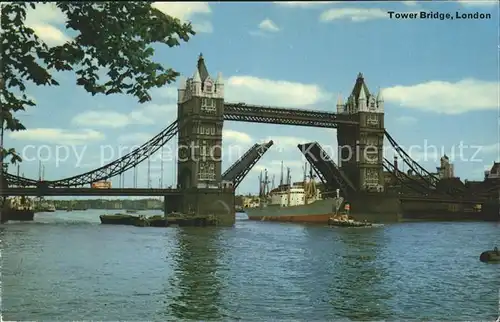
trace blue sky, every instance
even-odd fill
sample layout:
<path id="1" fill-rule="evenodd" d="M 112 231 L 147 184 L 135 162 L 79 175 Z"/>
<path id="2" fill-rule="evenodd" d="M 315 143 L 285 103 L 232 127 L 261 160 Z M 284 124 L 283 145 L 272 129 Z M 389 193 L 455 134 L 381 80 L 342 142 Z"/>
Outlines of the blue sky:
<path id="1" fill-rule="evenodd" d="M 358 72 L 362 72 L 371 92 L 382 87 L 385 99 L 385 122 L 387 131 L 404 147 L 415 146 L 410 154 L 429 170 L 434 170 L 443 151 L 454 158 L 455 173 L 463 179 L 482 179 L 484 170 L 498 158 L 499 46 L 498 30 L 499 26 L 498 4 L 458 1 L 433 3 L 409 1 L 405 3 L 398 2 L 248 3 L 158 3 L 158 8 L 183 20 L 191 21 L 198 32 L 189 42 L 173 49 L 162 47 L 156 48 L 156 60 L 188 77 L 193 74 L 199 52 L 203 52 L 210 74 L 222 72 L 225 82 L 225 101 L 253 103 L 279 107 L 311 108 L 335 112 L 337 96 L 341 93 L 344 98 L 350 93 Z M 117 158 L 121 149 L 123 154 L 146 141 L 171 123 L 176 117 L 176 84 L 153 91 L 153 102 L 140 105 L 132 96 L 91 96 L 75 85 L 75 76 L 70 73 L 57 73 L 61 86 L 52 88 L 29 86 L 29 93 L 38 105 L 19 115 L 29 130 L 7 135 L 6 146 L 14 147 L 25 156 L 20 171 L 30 178 L 38 178 L 37 150 L 41 149 L 46 180 L 54 180 L 85 172 Z M 303 161 L 296 144 L 313 141 L 336 149 L 336 130 L 231 122 L 224 124 L 225 169 L 238 158 L 237 146 L 242 153 L 255 142 L 273 139 L 276 145 L 263 158 L 240 186 L 238 193 L 256 192 L 258 188 L 257 174 L 266 167 L 278 179 L 281 160 L 291 168 L 294 179 L 301 179 Z M 50 46 L 66 41 L 72 36 L 64 30 L 64 17 L 51 5 L 40 6 L 28 15 L 27 22 Z M 436 12 L 492 13 L 490 20 L 390 20 L 386 11 L 390 10 L 400 12 L 432 11 Z M 163 185 L 173 184 L 175 169 L 174 161 L 164 161 Z M 151 164 L 151 185 L 158 188 L 161 173 L 159 157 L 155 157 Z M 147 162 L 138 169 L 138 186 L 147 187 Z M 164 150 L 164 159 L 175 147 L 176 137 Z M 133 187 L 133 172 L 125 175 L 126 186 Z M 460 157 L 457 150 L 460 142 L 467 146 Z M 423 147 L 438 146 L 438 153 L 430 148 L 424 154 Z M 55 159 L 57 145 L 59 150 L 59 163 Z M 115 178 L 112 185 L 119 186 L 119 179 Z"/>

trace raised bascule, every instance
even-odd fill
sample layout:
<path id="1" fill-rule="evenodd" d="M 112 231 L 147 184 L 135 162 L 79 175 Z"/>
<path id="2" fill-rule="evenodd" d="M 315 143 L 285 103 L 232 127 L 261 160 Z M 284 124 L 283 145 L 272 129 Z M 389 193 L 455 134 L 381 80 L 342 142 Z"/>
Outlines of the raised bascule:
<path id="1" fill-rule="evenodd" d="M 436 204 L 438 209 L 454 207 L 464 209 L 471 205 L 498 208 L 498 197 L 493 197 L 498 189 L 498 181 L 477 185 L 471 190 L 459 180 L 450 180 L 429 172 L 412 159 L 387 132 L 384 125 L 384 99 L 380 90 L 376 93 L 370 92 L 361 73 L 357 77 L 352 91 L 345 101 L 339 96 L 336 107 L 336 113 L 332 112 L 250 105 L 243 103 L 225 103 L 224 98 L 224 83 L 221 73 L 214 78 L 208 73 L 203 56 L 200 54 L 193 77 L 181 79 L 178 91 L 178 119 L 164 130 L 137 149 L 115 161 L 92 171 L 68 178 L 51 181 L 42 181 L 25 178 L 4 172 L 1 190 L 1 196 L 28 195 L 34 196 L 105 195 L 122 195 L 165 196 L 165 213 L 177 212 L 216 215 L 220 225 L 232 226 L 235 222 L 234 191 L 249 171 L 272 145 L 272 141 L 252 146 L 244 155 L 224 172 L 222 172 L 221 151 L 224 121 L 232 121 L 332 128 L 337 128 L 337 142 L 339 147 L 339 158 L 336 163 L 316 141 L 297 145 L 328 191 L 340 189 L 358 218 L 373 221 L 399 221 L 404 207 L 418 213 L 420 204 Z M 135 167 L 161 148 L 177 134 L 178 137 L 177 189 L 135 189 L 131 188 L 97 189 L 89 188 L 92 183 L 117 176 Z M 383 147 L 385 137 L 397 153 L 393 162 L 384 158 Z M 398 156 L 409 169 L 408 173 L 401 171 L 398 166 Z"/>

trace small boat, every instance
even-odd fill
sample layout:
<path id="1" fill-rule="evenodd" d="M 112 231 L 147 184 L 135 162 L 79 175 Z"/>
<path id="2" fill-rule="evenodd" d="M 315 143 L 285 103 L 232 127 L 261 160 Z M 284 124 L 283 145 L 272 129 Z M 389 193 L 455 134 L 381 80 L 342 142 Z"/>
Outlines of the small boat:
<path id="1" fill-rule="evenodd" d="M 126 213 L 130 213 L 134 214 L 137 213 L 137 210 L 132 209 L 128 209 L 127 211 L 126 209 Z"/>
<path id="2" fill-rule="evenodd" d="M 335 214 L 331 217 L 330 217 L 328 221 L 328 225 L 334 227 L 369 227 L 373 226 L 373 224 L 366 221 L 357 221 L 346 213 L 341 213 L 343 214 Z"/>
<path id="3" fill-rule="evenodd" d="M 373 224 L 368 222 L 362 222 L 351 220 L 344 221 L 340 220 L 332 219 L 333 220 L 329 220 L 329 226 L 336 227 L 369 227 L 373 226 Z"/>
<path id="4" fill-rule="evenodd" d="M 116 213 L 118 214 L 110 215 L 100 215 L 101 224 L 122 225 L 134 225 L 135 221 L 139 218 L 136 216 L 122 214 Z"/>
<path id="5" fill-rule="evenodd" d="M 480 258 L 479 258 L 481 262 L 490 263 L 500 263 L 500 252 L 498 248 L 496 247 L 495 246 L 494 250 L 484 251 L 486 252 L 481 253 Z"/>

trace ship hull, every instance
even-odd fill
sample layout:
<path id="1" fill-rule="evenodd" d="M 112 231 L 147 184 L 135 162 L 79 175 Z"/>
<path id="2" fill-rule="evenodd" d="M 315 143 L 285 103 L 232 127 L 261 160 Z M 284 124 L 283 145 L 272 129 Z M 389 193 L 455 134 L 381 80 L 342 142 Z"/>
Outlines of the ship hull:
<path id="1" fill-rule="evenodd" d="M 134 225 L 139 218 L 138 216 L 115 214 L 117 215 L 101 215 L 100 218 L 101 224 L 118 225 Z"/>
<path id="2" fill-rule="evenodd" d="M 416 211 L 411 211 L 409 212 L 403 213 L 402 221 L 500 221 L 500 217 L 498 212 L 478 212 L 462 211 L 458 212 L 444 211 L 434 211 L 430 212 Z"/>
<path id="3" fill-rule="evenodd" d="M 402 221 L 500 221 L 500 213 L 499 204 L 496 202 L 492 201 L 483 203 L 481 211 L 475 211 L 472 205 L 464 205 L 459 202 L 451 204 L 449 203 L 433 203 L 419 202 L 405 203 L 403 206 L 403 210 Z"/>
<path id="4" fill-rule="evenodd" d="M 334 204 L 334 199 L 327 199 L 325 200 L 319 200 L 313 203 L 307 205 L 303 205 L 286 207 L 282 207 L 278 205 L 270 205 L 266 207 L 252 208 L 247 208 L 245 209 L 248 216 L 249 220 L 264 221 L 287 222 L 308 223 L 327 224 L 330 217 L 331 217 Z"/>

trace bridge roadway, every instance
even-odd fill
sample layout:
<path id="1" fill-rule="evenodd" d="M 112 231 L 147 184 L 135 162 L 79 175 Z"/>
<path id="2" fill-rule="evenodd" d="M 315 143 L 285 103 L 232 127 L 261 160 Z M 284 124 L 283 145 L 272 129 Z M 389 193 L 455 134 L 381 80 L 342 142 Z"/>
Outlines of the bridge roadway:
<path id="1" fill-rule="evenodd" d="M 47 188 L 43 189 L 33 188 L 24 188 L 12 187 L 14 188 L 1 189 L 1 196 L 152 196 L 163 196 L 180 194 L 179 190 L 175 189 L 143 188 L 114 188 L 106 189 L 84 188 Z"/>
<path id="2" fill-rule="evenodd" d="M 0 195 L 5 196 L 152 196 L 159 196 L 178 195 L 181 193 L 178 189 L 168 188 L 163 189 L 157 188 L 114 188 L 106 189 L 84 188 L 32 188 L 13 187 L 5 189 L 1 189 Z M 486 202 L 487 198 L 477 198 L 473 199 L 457 198 L 452 199 L 447 196 L 428 196 L 402 195 L 399 198 L 401 202 L 410 201 L 435 202 L 440 203 L 467 203 L 474 204 Z"/>

